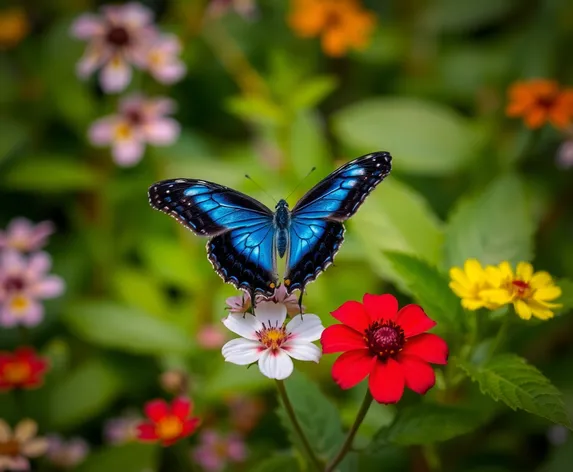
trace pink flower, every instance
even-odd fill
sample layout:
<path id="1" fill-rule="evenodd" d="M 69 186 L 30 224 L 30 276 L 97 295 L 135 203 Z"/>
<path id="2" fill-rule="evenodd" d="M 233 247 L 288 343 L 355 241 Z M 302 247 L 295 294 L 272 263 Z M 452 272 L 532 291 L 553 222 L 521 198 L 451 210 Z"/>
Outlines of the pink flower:
<path id="1" fill-rule="evenodd" d="M 257 300 L 257 304 L 264 301 L 271 301 L 276 304 L 282 304 L 286 306 L 288 315 L 291 316 L 297 315 L 305 311 L 305 306 L 299 307 L 298 302 L 298 297 L 293 293 L 287 296 L 286 288 L 284 285 L 280 285 L 279 287 L 275 289 L 275 292 L 272 297 L 266 298 L 261 295 L 257 295 L 256 300 Z"/>
<path id="2" fill-rule="evenodd" d="M 39 300 L 60 296 L 64 289 L 64 283 L 61 278 L 47 273 L 51 267 L 51 260 L 48 254 L 42 252 L 34 253 L 27 258 L 16 251 L 8 251 L 0 254 L 0 326 L 11 327 L 19 324 L 27 326 L 35 326 L 43 319 L 44 309 Z"/>
<path id="3" fill-rule="evenodd" d="M 181 44 L 178 38 L 173 35 L 162 35 L 154 41 L 147 51 L 146 58 L 146 63 L 149 73 L 158 81 L 165 84 L 171 84 L 181 79 L 186 74 L 186 66 L 178 57 L 181 51 Z"/>
<path id="4" fill-rule="evenodd" d="M 557 166 L 563 169 L 568 169 L 573 167 L 573 138 L 563 142 L 560 146 L 557 152 Z"/>
<path id="5" fill-rule="evenodd" d="M 244 434 L 249 433 L 256 426 L 266 409 L 263 401 L 259 398 L 246 396 L 239 394 L 233 394 L 231 397 L 227 398 L 225 402 L 229 409 L 229 421 L 233 428 Z"/>
<path id="6" fill-rule="evenodd" d="M 174 102 L 165 98 L 145 98 L 139 95 L 132 95 L 120 101 L 118 114 L 104 117 L 94 122 L 89 130 L 89 139 L 96 146 L 111 146 L 114 159 L 119 166 L 134 166 L 142 157 L 146 143 L 161 146 L 169 145 L 175 142 L 180 132 L 179 122 L 165 115 L 173 113 L 174 109 Z"/>
<path id="7" fill-rule="evenodd" d="M 105 5 L 100 8 L 101 15 L 84 14 L 77 18 L 72 25 L 72 36 L 89 42 L 86 51 L 77 66 L 77 73 L 82 78 L 86 78 L 98 69 L 102 69 L 99 77 L 102 88 L 105 92 L 119 92 L 125 89 L 131 79 L 131 64 L 141 68 L 145 68 L 146 62 L 146 53 L 150 43 L 154 41 L 158 33 L 153 23 L 153 15 L 151 11 L 139 3 L 133 2 L 122 5 Z"/>
<path id="8" fill-rule="evenodd" d="M 192 451 L 193 459 L 205 470 L 209 472 L 218 472 L 224 470 L 228 462 L 235 463 L 245 462 L 247 456 L 247 452 L 245 443 L 239 435 L 234 433 L 226 435 L 220 434 L 213 430 L 205 430 L 200 434 L 199 445 Z"/>
<path id="9" fill-rule="evenodd" d="M 5 249 L 14 249 L 21 252 L 32 252 L 41 249 L 47 243 L 47 239 L 54 231 L 54 227 L 52 223 L 48 221 L 41 222 L 35 225 L 29 220 L 23 217 L 19 217 L 12 220 L 5 231 L 0 231 L 0 250 Z"/>
<path id="10" fill-rule="evenodd" d="M 70 438 L 69 440 L 65 440 L 57 434 L 54 434 L 47 436 L 48 444 L 48 450 L 46 454 L 47 459 L 54 465 L 60 468 L 67 469 L 73 469 L 82 462 L 83 462 L 89 452 L 89 445 L 85 440 L 79 437 Z"/>
<path id="11" fill-rule="evenodd" d="M 199 346 L 205 349 L 218 349 L 223 346 L 227 339 L 226 333 L 217 325 L 208 324 L 202 326 L 199 330 L 197 334 L 197 339 Z"/>
<path id="12" fill-rule="evenodd" d="M 231 313 L 238 313 L 242 314 L 250 310 L 251 306 L 251 299 L 250 295 L 246 292 L 242 292 L 241 295 L 234 296 L 226 298 L 226 303 L 227 307 Z"/>
<path id="13" fill-rule="evenodd" d="M 105 422 L 103 431 L 104 441 L 109 444 L 118 445 L 134 441 L 137 437 L 137 427 L 141 422 L 141 417 L 134 412 L 130 412 L 122 416 L 110 419 Z"/>

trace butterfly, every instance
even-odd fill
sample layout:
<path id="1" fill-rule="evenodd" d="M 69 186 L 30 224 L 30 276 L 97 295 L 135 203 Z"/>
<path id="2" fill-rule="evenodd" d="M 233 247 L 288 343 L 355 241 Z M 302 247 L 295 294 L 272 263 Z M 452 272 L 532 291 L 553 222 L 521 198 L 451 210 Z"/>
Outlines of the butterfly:
<path id="1" fill-rule="evenodd" d="M 180 178 L 160 181 L 152 185 L 147 192 L 152 207 L 173 217 L 197 235 L 209 238 L 206 246 L 208 258 L 217 274 L 226 282 L 249 293 L 254 303 L 256 293 L 270 298 L 280 283 L 277 271 L 277 255 L 281 258 L 286 257 L 286 268 L 282 281 L 288 294 L 300 289 L 299 305 L 301 305 L 305 286 L 316 278 L 331 264 L 343 241 L 345 229 L 343 223 L 355 213 L 368 195 L 390 172 L 392 158 L 388 152 L 376 152 L 358 158 L 342 166 L 320 182 L 304 195 L 291 210 L 283 198 L 277 203 L 274 212 L 262 203 L 233 189 L 205 180 Z"/>

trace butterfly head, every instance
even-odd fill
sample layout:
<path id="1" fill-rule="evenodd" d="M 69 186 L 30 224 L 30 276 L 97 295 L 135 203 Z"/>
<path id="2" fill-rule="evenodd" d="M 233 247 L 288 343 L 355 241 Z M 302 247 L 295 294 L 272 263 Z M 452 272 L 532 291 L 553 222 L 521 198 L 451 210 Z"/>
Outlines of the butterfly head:
<path id="1" fill-rule="evenodd" d="M 288 209 L 289 207 L 289 206 L 286 200 L 282 199 L 280 199 L 277 204 L 276 203 L 275 210 L 277 211 L 280 209 Z"/>

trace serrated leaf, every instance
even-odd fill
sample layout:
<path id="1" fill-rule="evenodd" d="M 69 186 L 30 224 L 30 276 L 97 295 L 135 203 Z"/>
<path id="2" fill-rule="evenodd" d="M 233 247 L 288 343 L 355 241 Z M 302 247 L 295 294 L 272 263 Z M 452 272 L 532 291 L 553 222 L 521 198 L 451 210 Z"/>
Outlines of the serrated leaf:
<path id="1" fill-rule="evenodd" d="M 334 404 L 322 394 L 316 383 L 309 381 L 304 375 L 296 373 L 285 381 L 286 391 L 291 402 L 297 418 L 316 455 L 321 459 L 326 461 L 334 456 L 344 439 L 344 435 L 339 412 Z M 304 454 L 305 450 L 299 442 L 298 436 L 291 423 L 282 402 L 277 412 L 284 427 L 288 432 L 291 442 L 299 448 L 300 452 Z"/>
<path id="2" fill-rule="evenodd" d="M 288 471 L 297 472 L 300 470 L 299 465 L 295 457 L 288 455 L 275 455 L 261 462 L 250 470 L 253 472 L 286 472 Z"/>
<path id="3" fill-rule="evenodd" d="M 389 427 L 385 427 L 378 432 L 369 447 L 370 451 L 390 443 L 401 445 L 419 445 L 445 441 L 470 432 L 476 429 L 488 421 L 489 415 L 480 410 L 463 406 L 423 403 L 401 410 L 398 414 L 394 423 Z"/>
<path id="4" fill-rule="evenodd" d="M 461 266 L 469 258 L 476 258 L 483 264 L 497 264 L 505 260 L 515 263 L 530 260 L 533 253 L 533 237 L 534 227 L 523 183 L 520 178 L 514 175 L 499 177 L 479 194 L 461 202 L 450 216 L 445 235 L 445 259 L 446 267 Z"/>
<path id="5" fill-rule="evenodd" d="M 384 251 L 398 251 L 416 256 L 435 264 L 439 262 L 443 241 L 442 224 L 422 195 L 394 178 L 390 177 L 379 186 L 367 199 L 356 215 L 349 221 L 349 225 L 361 240 L 368 260 L 380 275 L 399 284 L 402 289 L 407 290 L 406 284 L 385 255 Z"/>
<path id="6" fill-rule="evenodd" d="M 443 175 L 453 173 L 465 167 L 476 155 L 482 135 L 474 129 L 469 121 L 451 108 L 433 102 L 402 97 L 372 98 L 352 104 L 336 113 L 334 121 L 334 129 L 337 136 L 346 146 L 364 153 L 380 150 L 387 150 L 400 159 L 395 161 L 396 168 L 403 172 L 431 175 Z"/>
<path id="7" fill-rule="evenodd" d="M 465 320 L 465 313 L 460 304 L 460 300 L 451 290 L 448 285 L 449 279 L 435 267 L 425 261 L 407 254 L 396 252 L 385 252 L 385 256 L 389 259 L 395 270 L 405 283 L 415 299 L 424 309 L 430 318 L 439 323 L 435 329 L 453 331 L 459 331 Z"/>
<path id="8" fill-rule="evenodd" d="M 144 444 L 134 442 L 122 445 L 106 447 L 90 455 L 81 465 L 77 467 L 76 472 L 93 472 L 110 471 L 133 472 L 152 471 L 156 470 L 156 466 L 159 449 L 156 445 Z"/>
<path id="9" fill-rule="evenodd" d="M 63 315 L 63 320 L 76 335 L 89 342 L 102 346 L 139 354 L 188 353 L 192 346 L 192 340 L 182 330 L 164 320 L 153 317 L 137 309 L 123 306 L 108 302 L 93 301 L 75 304 Z"/>
<path id="10" fill-rule="evenodd" d="M 497 401 L 501 401 L 514 410 L 522 409 L 528 412 L 545 418 L 551 421 L 571 428 L 571 422 L 567 415 L 560 391 L 538 370 L 524 359 L 514 354 L 501 354 L 481 365 L 474 365 L 467 362 L 457 361 L 459 365 L 473 381 L 478 382 L 481 391 Z"/>

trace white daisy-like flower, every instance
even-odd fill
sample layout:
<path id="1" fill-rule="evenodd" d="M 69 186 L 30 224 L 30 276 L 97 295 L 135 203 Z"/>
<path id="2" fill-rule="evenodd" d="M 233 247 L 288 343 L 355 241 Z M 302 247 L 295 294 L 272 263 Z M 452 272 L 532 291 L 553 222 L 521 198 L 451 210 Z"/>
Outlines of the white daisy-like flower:
<path id="1" fill-rule="evenodd" d="M 227 342 L 222 349 L 222 353 L 226 361 L 239 365 L 247 365 L 257 362 L 261 373 L 271 379 L 284 379 L 290 376 L 293 371 L 293 359 L 318 362 L 321 356 L 321 350 L 313 342 L 319 340 L 324 328 L 319 317 L 313 314 L 296 315 L 286 326 L 287 307 L 283 304 L 279 304 L 270 301 L 257 304 L 254 315 L 247 313 L 243 315 L 230 313 L 223 321 L 227 328 L 242 337 Z"/>

